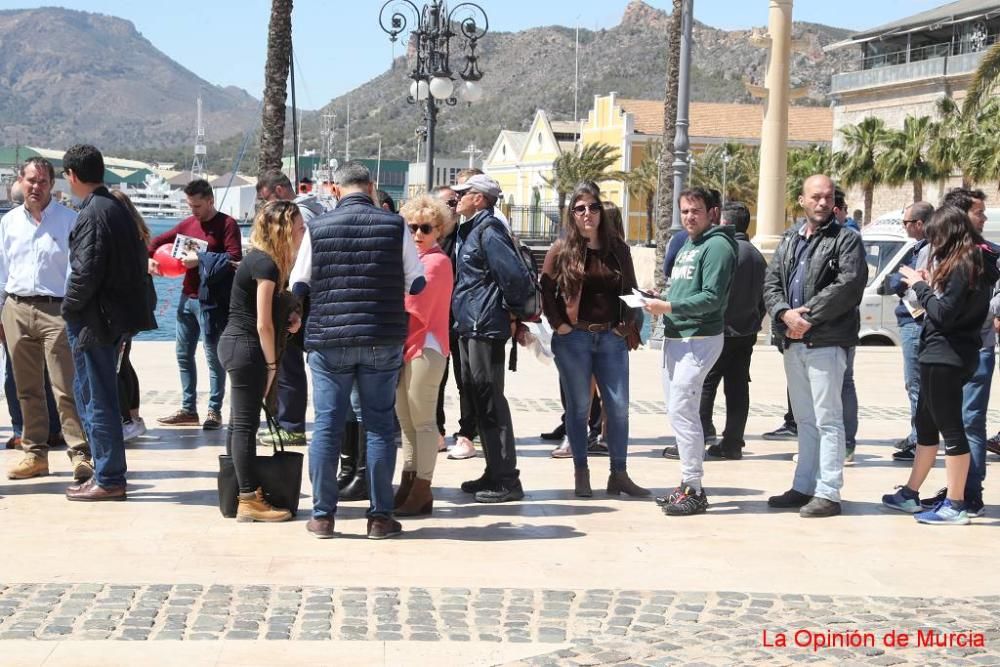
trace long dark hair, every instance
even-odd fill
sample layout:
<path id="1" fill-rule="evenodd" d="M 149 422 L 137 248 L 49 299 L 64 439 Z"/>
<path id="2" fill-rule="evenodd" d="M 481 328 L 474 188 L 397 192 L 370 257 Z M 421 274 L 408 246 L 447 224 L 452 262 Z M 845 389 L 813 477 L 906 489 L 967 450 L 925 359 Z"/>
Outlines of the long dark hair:
<path id="1" fill-rule="evenodd" d="M 587 238 L 579 231 L 572 209 L 580 198 L 588 194 L 600 206 L 598 230 L 598 240 L 601 248 L 608 251 L 617 235 L 608 222 L 606 211 L 600 198 L 600 189 L 592 182 L 582 182 L 577 185 L 569 198 L 563 223 L 564 231 L 564 238 L 555 259 L 555 280 L 564 295 L 577 295 L 582 287 L 585 270 L 586 250 L 588 243 Z"/>
<path id="2" fill-rule="evenodd" d="M 966 212 L 956 206 L 946 205 L 934 211 L 925 227 L 925 234 L 930 246 L 930 265 L 932 269 L 932 285 L 938 287 L 944 286 L 954 271 L 963 270 L 968 276 L 970 288 L 974 286 L 983 274 L 983 263 L 982 252 L 978 246 L 985 242 L 972 225 Z"/>

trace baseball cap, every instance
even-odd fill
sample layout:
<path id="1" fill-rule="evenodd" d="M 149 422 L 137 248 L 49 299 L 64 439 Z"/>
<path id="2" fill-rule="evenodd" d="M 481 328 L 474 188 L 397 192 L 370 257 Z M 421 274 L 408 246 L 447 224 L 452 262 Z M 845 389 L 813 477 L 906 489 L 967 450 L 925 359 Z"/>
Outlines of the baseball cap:
<path id="1" fill-rule="evenodd" d="M 481 174 L 477 174 L 470 177 L 464 184 L 451 186 L 452 190 L 459 193 L 465 192 L 471 189 L 493 198 L 496 199 L 501 195 L 501 190 L 497 181 L 487 175 Z"/>

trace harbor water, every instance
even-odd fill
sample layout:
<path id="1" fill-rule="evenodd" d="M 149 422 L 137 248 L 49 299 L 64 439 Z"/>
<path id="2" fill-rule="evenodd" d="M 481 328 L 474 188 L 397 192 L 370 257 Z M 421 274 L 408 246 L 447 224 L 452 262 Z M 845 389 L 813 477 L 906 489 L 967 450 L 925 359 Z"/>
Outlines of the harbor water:
<path id="1" fill-rule="evenodd" d="M 175 312 L 181 293 L 182 277 L 174 278 L 154 277 L 154 284 L 158 298 L 156 310 L 156 318 L 159 329 L 143 333 L 136 337 L 137 340 L 175 340 Z M 148 218 L 146 222 L 153 237 L 168 231 L 179 223 L 180 219 L 164 218 Z"/>

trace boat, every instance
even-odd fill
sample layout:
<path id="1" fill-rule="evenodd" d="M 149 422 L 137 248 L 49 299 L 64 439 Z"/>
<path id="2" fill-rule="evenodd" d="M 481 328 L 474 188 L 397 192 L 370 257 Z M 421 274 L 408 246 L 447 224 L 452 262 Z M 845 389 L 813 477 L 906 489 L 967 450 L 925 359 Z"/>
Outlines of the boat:
<path id="1" fill-rule="evenodd" d="M 133 188 L 124 190 L 140 214 L 147 218 L 184 218 L 191 215 L 190 209 L 187 204 L 181 190 L 172 190 L 167 182 L 161 177 L 155 174 L 147 174 L 144 180 L 144 187 Z"/>

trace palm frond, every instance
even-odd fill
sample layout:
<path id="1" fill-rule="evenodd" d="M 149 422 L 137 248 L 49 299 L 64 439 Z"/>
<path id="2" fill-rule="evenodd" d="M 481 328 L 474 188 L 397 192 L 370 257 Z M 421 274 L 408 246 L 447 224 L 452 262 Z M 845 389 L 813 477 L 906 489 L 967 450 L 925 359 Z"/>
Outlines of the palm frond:
<path id="1" fill-rule="evenodd" d="M 984 55 L 977 68 L 963 103 L 963 113 L 967 116 L 974 114 L 977 110 L 981 109 L 985 102 L 996 89 L 1000 79 L 1000 42 L 993 45 Z"/>

